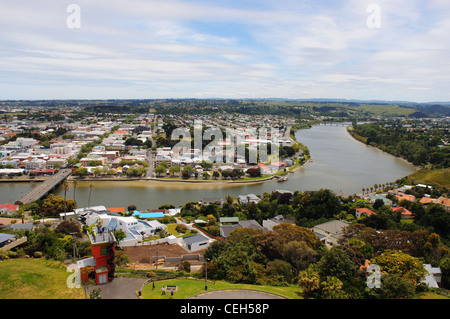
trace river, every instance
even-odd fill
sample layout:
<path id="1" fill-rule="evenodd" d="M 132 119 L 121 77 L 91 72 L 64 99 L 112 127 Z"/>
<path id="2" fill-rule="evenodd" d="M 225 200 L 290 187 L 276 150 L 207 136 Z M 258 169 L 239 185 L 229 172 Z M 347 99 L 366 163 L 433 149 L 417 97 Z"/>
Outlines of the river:
<path id="1" fill-rule="evenodd" d="M 75 199 L 79 207 L 88 207 L 89 184 L 93 184 L 90 206 L 103 205 L 107 207 L 126 207 L 134 203 L 139 210 L 155 209 L 164 204 L 182 205 L 190 201 L 198 201 L 204 198 L 224 198 L 227 194 L 233 197 L 249 193 L 260 194 L 278 189 L 293 191 L 297 190 L 304 191 L 325 188 L 331 189 L 338 194 L 346 194 L 361 193 L 361 189 L 397 180 L 414 172 L 414 167 L 401 160 L 374 148 L 365 145 L 353 139 L 343 126 L 318 125 L 311 128 L 297 131 L 295 135 L 298 140 L 308 147 L 312 156 L 312 160 L 299 170 L 289 176 L 287 181 L 278 183 L 274 180 L 265 183 L 236 186 L 228 186 L 197 184 L 192 183 L 183 185 L 150 181 L 124 182 L 80 182 L 75 191 Z M 0 203 L 13 202 L 27 192 L 34 186 L 30 183 L 0 183 Z M 72 186 L 67 193 L 67 198 L 74 198 Z M 56 194 L 63 195 L 63 190 L 57 189 Z"/>

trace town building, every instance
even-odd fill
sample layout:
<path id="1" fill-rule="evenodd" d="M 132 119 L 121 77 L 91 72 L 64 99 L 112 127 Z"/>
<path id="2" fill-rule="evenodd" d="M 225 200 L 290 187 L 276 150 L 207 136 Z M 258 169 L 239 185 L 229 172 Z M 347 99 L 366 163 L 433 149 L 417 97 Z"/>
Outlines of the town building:
<path id="1" fill-rule="evenodd" d="M 329 247 L 337 245 L 340 238 L 342 234 L 343 228 L 348 226 L 348 223 L 340 220 L 335 220 L 317 225 L 312 228 L 312 231 L 320 238 L 323 243 Z"/>

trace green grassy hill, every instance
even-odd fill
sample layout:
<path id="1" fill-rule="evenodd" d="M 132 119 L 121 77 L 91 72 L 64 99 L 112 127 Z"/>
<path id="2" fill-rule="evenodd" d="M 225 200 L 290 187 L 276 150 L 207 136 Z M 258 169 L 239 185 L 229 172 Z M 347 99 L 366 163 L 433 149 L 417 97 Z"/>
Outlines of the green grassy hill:
<path id="1" fill-rule="evenodd" d="M 447 169 L 437 169 L 429 170 L 423 169 L 416 172 L 408 176 L 408 180 L 415 183 L 420 183 L 430 185 L 434 185 L 442 187 L 450 188 L 450 169 L 446 168 Z"/>
<path id="2" fill-rule="evenodd" d="M 84 299 L 85 296 L 82 288 L 74 288 L 72 289 L 67 287 L 67 279 L 71 273 L 66 271 L 65 265 L 59 262 L 47 260 L 43 258 L 39 259 L 20 258 L 5 260 L 0 262 L 0 299 Z"/>

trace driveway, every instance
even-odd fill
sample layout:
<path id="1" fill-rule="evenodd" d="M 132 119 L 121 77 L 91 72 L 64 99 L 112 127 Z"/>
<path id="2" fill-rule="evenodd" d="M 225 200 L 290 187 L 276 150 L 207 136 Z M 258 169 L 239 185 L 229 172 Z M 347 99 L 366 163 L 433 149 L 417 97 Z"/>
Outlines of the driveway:
<path id="1" fill-rule="evenodd" d="M 110 283 L 102 285 L 97 285 L 89 288 L 88 290 L 89 292 L 95 289 L 100 289 L 100 295 L 102 299 L 138 299 L 136 291 L 140 289 L 143 284 L 148 279 L 142 278 L 129 278 L 120 277 L 116 278 Z"/>
<path id="2" fill-rule="evenodd" d="M 197 294 L 185 299 L 287 299 L 286 297 L 279 295 L 273 293 L 255 290 L 243 289 L 219 289 L 221 290 L 216 290 L 204 292 Z"/>

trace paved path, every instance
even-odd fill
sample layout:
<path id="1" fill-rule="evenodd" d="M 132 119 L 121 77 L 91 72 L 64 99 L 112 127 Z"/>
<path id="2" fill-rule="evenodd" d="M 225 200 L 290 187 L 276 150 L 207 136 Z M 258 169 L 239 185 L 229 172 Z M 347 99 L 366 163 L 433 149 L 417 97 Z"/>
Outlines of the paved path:
<path id="1" fill-rule="evenodd" d="M 255 290 L 241 289 L 219 289 L 221 290 L 206 291 L 192 296 L 185 299 L 287 299 L 287 298 L 273 293 Z"/>
<path id="2" fill-rule="evenodd" d="M 95 289 L 100 289 L 100 295 L 102 299 L 138 299 L 136 292 L 148 279 L 138 278 L 128 278 L 120 277 L 114 279 L 111 283 L 90 287 L 89 292 Z M 255 290 L 245 289 L 221 289 L 215 290 L 207 291 L 191 296 L 185 299 L 288 299 L 285 297 L 273 293 Z"/>
<path id="3" fill-rule="evenodd" d="M 94 286 L 89 289 L 90 292 L 94 289 L 101 289 L 100 293 L 101 299 L 138 299 L 136 292 L 142 285 L 148 279 L 138 278 L 129 278 L 119 277 L 114 279 L 112 282 L 107 284 Z"/>

